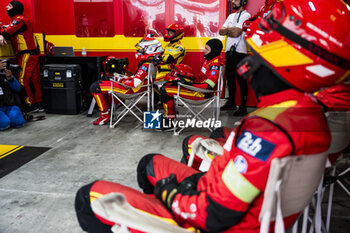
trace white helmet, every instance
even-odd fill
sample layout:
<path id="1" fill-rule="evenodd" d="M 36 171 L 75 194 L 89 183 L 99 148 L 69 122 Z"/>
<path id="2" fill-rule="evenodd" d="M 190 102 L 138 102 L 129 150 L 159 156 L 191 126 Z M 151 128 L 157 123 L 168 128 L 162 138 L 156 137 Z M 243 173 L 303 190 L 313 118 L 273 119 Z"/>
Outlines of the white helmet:
<path id="1" fill-rule="evenodd" d="M 151 35 L 147 35 L 147 36 L 141 39 L 140 42 L 135 45 L 136 49 L 137 47 L 136 55 L 136 59 L 141 60 L 148 60 L 152 57 L 159 54 L 159 55 L 163 53 L 164 51 L 162 47 L 160 42 Z"/>

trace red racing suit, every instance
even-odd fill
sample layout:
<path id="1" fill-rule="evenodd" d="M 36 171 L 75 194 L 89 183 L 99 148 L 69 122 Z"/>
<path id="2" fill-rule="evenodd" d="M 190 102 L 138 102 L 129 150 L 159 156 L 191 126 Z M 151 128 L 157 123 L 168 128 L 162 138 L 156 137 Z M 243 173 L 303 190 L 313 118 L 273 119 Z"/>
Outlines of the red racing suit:
<path id="1" fill-rule="evenodd" d="M 17 15 L 11 18 L 12 22 L 7 28 L 1 29 L 1 33 L 5 39 L 11 39 L 14 50 L 17 52 L 18 58 L 18 65 L 22 66 L 22 71 L 19 76 L 19 80 L 20 84 L 24 87 L 29 98 L 29 103 L 34 104 L 42 101 L 41 79 L 40 76 L 39 55 L 39 51 L 37 48 L 37 44 L 34 38 L 33 31 L 30 23 L 28 19 L 22 15 Z M 34 89 L 34 93 L 31 87 L 32 82 Z"/>
<path id="2" fill-rule="evenodd" d="M 111 192 L 123 192 L 131 205 L 148 213 L 166 219 L 174 220 L 181 226 L 188 228 L 192 227 L 209 232 L 257 233 L 260 227 L 259 216 L 271 162 L 275 158 L 321 153 L 328 149 L 330 142 L 330 133 L 321 106 L 308 96 L 293 89 L 289 89 L 281 92 L 261 97 L 257 110 L 243 118 L 241 123 L 235 130 L 235 137 L 230 136 L 225 144 L 223 156 L 215 157 L 207 173 L 199 173 L 195 170 L 185 165 L 158 154 L 150 154 L 141 159 L 137 169 L 139 185 L 146 193 L 150 193 L 156 182 L 168 176 L 172 173 L 176 175 L 178 185 L 172 186 L 166 192 L 172 194 L 172 198 L 162 202 L 170 209 L 161 206 L 158 199 L 121 185 L 99 180 L 93 184 L 89 192 L 90 200 Z M 290 225 L 296 216 L 285 218 L 286 228 Z M 182 185 L 191 182 L 190 187 Z M 108 224 L 105 220 L 100 219 L 103 223 Z"/>
<path id="3" fill-rule="evenodd" d="M 129 77 L 121 80 L 119 82 L 130 87 L 131 88 L 127 88 L 121 85 L 115 84 L 113 86 L 113 91 L 123 94 L 131 94 L 140 92 L 145 90 L 146 87 L 140 87 L 147 84 L 147 80 L 145 80 L 148 74 L 149 62 L 140 62 L 138 69 L 135 75 Z M 103 80 L 95 82 L 91 85 L 90 90 L 98 106 L 100 111 L 103 112 L 109 109 L 111 104 L 110 96 L 108 92 L 111 88 L 111 81 L 107 80 Z"/>
<path id="4" fill-rule="evenodd" d="M 223 65 L 222 61 L 220 56 L 218 56 L 209 61 L 205 60 L 203 64 L 201 69 L 201 73 L 196 78 L 195 82 L 190 84 L 191 86 L 204 89 L 213 90 L 215 87 L 218 81 L 220 70 L 220 66 Z M 170 82 L 162 86 L 160 93 L 160 97 L 165 111 L 165 115 L 170 119 L 173 119 L 175 116 L 175 111 L 174 100 L 173 96 L 177 94 L 178 90 L 178 86 Z M 180 89 L 180 96 L 188 99 L 195 100 L 200 100 L 205 99 L 206 95 L 204 93 L 200 93 L 195 91 L 184 89 Z"/>

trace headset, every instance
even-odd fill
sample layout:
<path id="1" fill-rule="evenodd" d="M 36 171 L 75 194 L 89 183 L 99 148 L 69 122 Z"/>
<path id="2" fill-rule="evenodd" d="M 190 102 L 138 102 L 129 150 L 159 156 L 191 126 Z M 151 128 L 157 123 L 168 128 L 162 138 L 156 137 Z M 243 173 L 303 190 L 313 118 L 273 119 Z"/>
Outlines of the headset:
<path id="1" fill-rule="evenodd" d="M 248 0 L 240 0 L 240 5 L 244 7 L 246 4 L 247 4 Z"/>

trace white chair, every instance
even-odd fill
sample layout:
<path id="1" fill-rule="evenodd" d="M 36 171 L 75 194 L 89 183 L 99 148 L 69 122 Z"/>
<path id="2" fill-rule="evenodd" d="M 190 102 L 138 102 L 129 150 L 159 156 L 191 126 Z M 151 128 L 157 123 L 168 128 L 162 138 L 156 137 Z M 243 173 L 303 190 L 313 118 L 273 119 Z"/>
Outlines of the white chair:
<path id="1" fill-rule="evenodd" d="M 329 175 L 324 178 L 325 180 L 319 190 L 318 196 L 315 209 L 317 215 L 314 222 L 312 222 L 315 232 L 321 232 L 322 229 L 325 232 L 329 232 L 330 228 L 330 223 L 332 206 L 333 202 L 334 192 L 334 185 L 337 184 L 342 188 L 345 193 L 350 197 L 350 190 L 346 186 L 341 180 L 341 177 L 350 172 L 350 167 L 342 171 L 338 171 L 338 166 L 343 161 L 348 159 L 342 154 L 332 166 L 331 164 Z M 328 125 L 331 133 L 332 138 L 330 147 L 327 153 L 331 154 L 341 152 L 349 145 L 350 139 L 350 112 L 326 112 L 326 116 Z M 328 202 L 325 224 L 322 218 L 321 209 L 321 205 L 325 191 L 329 187 Z"/>
<path id="2" fill-rule="evenodd" d="M 324 152 L 319 154 L 298 156 L 290 156 L 279 159 L 274 159 L 271 164 L 268 180 L 264 193 L 264 199 L 259 218 L 261 223 L 260 233 L 265 233 L 269 232 L 270 222 L 274 220 L 275 222 L 275 232 L 281 233 L 285 232 L 283 217 L 285 217 L 302 212 L 311 200 L 322 178 L 328 153 Z"/>
<path id="3" fill-rule="evenodd" d="M 151 62 L 148 70 L 148 74 L 146 78 L 148 84 L 137 87 L 138 88 L 147 88 L 143 91 L 132 94 L 124 94 L 117 92 L 113 91 L 115 85 L 119 85 L 124 87 L 128 89 L 132 88 L 118 81 L 119 80 L 126 77 L 126 76 L 116 73 L 112 79 L 110 79 L 111 83 L 111 88 L 109 92 L 112 97 L 111 112 L 110 124 L 110 128 L 114 128 L 124 117 L 129 111 L 133 115 L 143 124 L 143 120 L 135 113 L 139 112 L 143 117 L 143 113 L 137 105 L 144 96 L 148 97 L 147 98 L 147 111 L 154 110 L 153 101 L 153 88 L 152 90 L 153 79 L 155 75 L 156 70 L 153 64 Z M 124 107 L 124 109 L 120 113 L 116 114 L 116 108 L 118 103 Z M 117 100 L 117 105 L 115 101 L 115 100 Z"/>
<path id="4" fill-rule="evenodd" d="M 198 88 L 188 85 L 181 83 L 178 84 L 178 90 L 177 95 L 174 96 L 175 104 L 177 110 L 180 104 L 184 106 L 188 111 L 183 115 L 187 115 L 188 113 L 192 113 L 193 115 L 192 119 L 202 120 L 203 121 L 208 120 L 208 118 L 205 118 L 203 115 L 204 110 L 210 106 L 212 106 L 211 110 L 212 119 L 215 123 L 219 119 L 220 113 L 220 98 L 223 88 L 223 82 L 224 66 L 221 66 L 218 81 L 215 90 L 210 90 Z M 212 94 L 212 97 L 201 100 L 192 100 L 184 98 L 180 96 L 180 89 L 185 89 L 205 94 Z M 184 128 L 178 130 L 174 126 L 174 135 L 178 135 Z M 212 132 L 213 130 L 210 126 L 208 129 Z M 200 107 L 202 108 L 198 111 L 195 109 Z"/>

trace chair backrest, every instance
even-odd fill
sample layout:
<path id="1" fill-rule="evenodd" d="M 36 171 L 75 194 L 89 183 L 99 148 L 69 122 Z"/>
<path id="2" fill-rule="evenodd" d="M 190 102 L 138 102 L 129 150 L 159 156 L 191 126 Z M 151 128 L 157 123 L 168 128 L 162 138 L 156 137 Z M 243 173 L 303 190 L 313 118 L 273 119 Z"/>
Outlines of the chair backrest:
<path id="1" fill-rule="evenodd" d="M 270 220 L 276 220 L 276 226 L 282 224 L 284 232 L 283 218 L 303 211 L 303 209 L 307 206 L 321 181 L 324 172 L 328 151 L 319 154 L 305 155 L 291 156 L 279 159 L 274 159 L 271 164 L 268 180 L 264 192 L 264 199 L 259 218 L 261 223 L 261 232 L 268 232 Z M 282 232 L 280 229 L 275 232 Z"/>
<path id="2" fill-rule="evenodd" d="M 223 90 L 224 84 L 223 79 L 225 71 L 225 66 L 223 65 L 221 65 L 220 68 L 218 80 L 216 88 L 217 88 L 217 92 L 218 93 L 214 94 L 220 98 L 221 94 Z"/>
<path id="3" fill-rule="evenodd" d="M 325 114 L 327 119 L 328 124 L 331 134 L 332 138 L 330 147 L 328 151 L 330 153 L 335 153 L 340 152 L 346 148 L 349 145 L 350 141 L 350 112 L 328 112 Z"/>
<path id="4" fill-rule="evenodd" d="M 153 83 L 154 78 L 155 80 L 157 70 L 156 69 L 156 68 L 153 63 L 150 63 L 149 66 L 148 70 L 148 74 L 147 78 L 149 81 L 149 83 Z"/>

